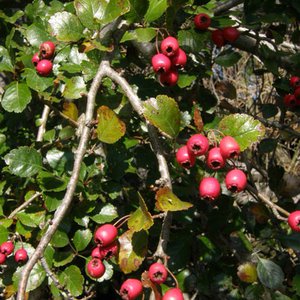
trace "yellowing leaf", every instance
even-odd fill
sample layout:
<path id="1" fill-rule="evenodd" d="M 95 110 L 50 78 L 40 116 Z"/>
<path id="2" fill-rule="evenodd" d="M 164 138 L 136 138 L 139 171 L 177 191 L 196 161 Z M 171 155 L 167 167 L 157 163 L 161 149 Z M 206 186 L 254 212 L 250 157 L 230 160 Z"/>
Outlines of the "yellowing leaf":
<path id="1" fill-rule="evenodd" d="M 78 110 L 76 104 L 75 104 L 71 102 L 65 102 L 63 105 L 63 114 L 67 116 L 71 119 L 75 121 L 77 121 L 78 117 Z"/>
<path id="2" fill-rule="evenodd" d="M 193 206 L 191 203 L 182 201 L 167 187 L 166 187 L 159 189 L 156 194 L 156 206 L 159 210 L 167 212 L 168 211 L 177 211 L 186 210 Z"/>

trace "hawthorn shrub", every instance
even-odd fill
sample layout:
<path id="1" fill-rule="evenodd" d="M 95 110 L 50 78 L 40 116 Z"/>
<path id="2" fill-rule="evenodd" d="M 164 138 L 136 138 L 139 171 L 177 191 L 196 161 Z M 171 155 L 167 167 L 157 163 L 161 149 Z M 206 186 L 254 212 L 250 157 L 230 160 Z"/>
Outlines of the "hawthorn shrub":
<path id="1" fill-rule="evenodd" d="M 201 299 L 296 299 L 300 298 L 299 167 L 299 89 L 295 83 L 300 75 L 299 38 L 300 5 L 298 1 L 252 0 L 190 0 L 186 1 L 142 0 L 9 1 L 3 0 L 0 12 L 0 70 L 1 74 L 0 143 L 1 164 L 0 187 L 0 299 L 146 299 Z M 225 136 L 234 141 L 235 157 L 223 157 L 220 150 L 221 168 L 207 166 L 207 154 L 211 148 L 216 148 Z M 186 148 L 179 161 L 175 154 L 196 133 L 207 141 L 209 149 L 197 157 Z M 182 62 L 178 63 L 177 49 L 170 58 L 151 59 L 162 51 L 170 52 L 169 46 L 161 48 L 161 41 L 171 36 L 177 40 Z M 198 187 L 205 178 L 212 178 L 214 196 L 201 198 Z M 241 169 L 248 179 L 230 178 L 236 188 L 226 189 L 225 177 L 231 169 Z M 207 19 L 194 22 L 195 17 L 204 14 Z M 158 272 L 148 268 L 160 263 Z M 200 189 L 206 193 L 210 187 L 205 184 Z M 186 157 L 194 163 L 184 164 Z M 287 94 L 294 102 L 284 100 Z"/>

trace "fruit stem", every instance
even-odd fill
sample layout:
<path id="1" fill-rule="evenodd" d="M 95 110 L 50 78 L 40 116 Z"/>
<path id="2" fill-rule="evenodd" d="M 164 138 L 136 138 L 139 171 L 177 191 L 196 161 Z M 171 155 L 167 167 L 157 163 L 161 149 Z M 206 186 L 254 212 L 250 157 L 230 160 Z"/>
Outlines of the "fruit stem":
<path id="1" fill-rule="evenodd" d="M 123 224 L 127 222 L 130 216 L 131 215 L 127 215 L 120 218 L 120 219 L 116 221 L 113 225 L 118 229 L 123 226 Z"/>
<path id="2" fill-rule="evenodd" d="M 167 266 L 165 266 L 169 274 L 170 274 L 174 281 L 177 289 L 178 287 L 179 289 L 179 285 L 176 277 L 175 276 L 170 270 Z"/>

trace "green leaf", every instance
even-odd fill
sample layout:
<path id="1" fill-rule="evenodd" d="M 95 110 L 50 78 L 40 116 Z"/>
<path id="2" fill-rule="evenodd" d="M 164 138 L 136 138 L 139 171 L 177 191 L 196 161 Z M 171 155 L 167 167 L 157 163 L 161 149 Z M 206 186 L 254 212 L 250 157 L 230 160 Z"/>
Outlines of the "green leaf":
<path id="1" fill-rule="evenodd" d="M 31 93 L 28 87 L 25 83 L 13 82 L 8 87 L 3 96 L 1 103 L 2 106 L 6 111 L 11 112 L 19 113 L 23 111 L 30 102 L 32 98 Z"/>
<path id="2" fill-rule="evenodd" d="M 16 11 L 13 16 L 7 16 L 1 9 L 0 14 L 0 18 L 3 18 L 5 21 L 6 22 L 10 23 L 15 25 L 16 21 L 24 15 L 24 12 L 20 10 Z"/>
<path id="3" fill-rule="evenodd" d="M 230 50 L 223 51 L 223 52 L 219 54 L 219 56 L 215 59 L 215 63 L 216 63 L 224 67 L 229 67 L 235 64 L 240 60 L 241 56 L 238 52 L 234 52 L 231 48 Z"/>
<path id="4" fill-rule="evenodd" d="M 34 149 L 26 146 L 11 150 L 4 158 L 5 162 L 9 167 L 10 172 L 17 176 L 24 177 L 30 177 L 34 175 L 42 169 L 42 159 L 41 154 Z"/>
<path id="5" fill-rule="evenodd" d="M 118 217 L 118 213 L 116 207 L 109 203 L 107 204 L 101 208 L 100 212 L 96 215 L 91 217 L 92 220 L 98 224 L 102 224 L 111 222 L 112 221 L 116 218 Z"/>
<path id="6" fill-rule="evenodd" d="M 40 171 L 37 178 L 40 188 L 44 191 L 51 191 L 56 192 L 63 191 L 66 189 L 68 181 L 64 178 L 61 178 L 52 174 L 53 173 L 42 171 Z"/>
<path id="7" fill-rule="evenodd" d="M 293 285 L 293 288 L 298 296 L 300 296 L 300 274 L 298 274 L 294 276 L 292 281 Z"/>
<path id="8" fill-rule="evenodd" d="M 59 275 L 59 281 L 62 285 L 66 287 L 66 288 L 72 295 L 72 296 L 76 297 L 82 294 L 83 290 L 84 281 L 84 277 L 82 275 L 80 270 L 77 266 L 73 265 L 72 265 L 68 267 Z"/>
<path id="9" fill-rule="evenodd" d="M 0 226 L 0 244 L 1 244 L 6 241 L 7 241 L 8 237 L 8 232 L 7 228 L 1 225 Z M 1 224 L 1 219 L 0 222 Z"/>
<path id="10" fill-rule="evenodd" d="M 133 231 L 136 232 L 143 230 L 148 230 L 154 223 L 151 214 L 150 214 L 142 196 L 139 193 L 139 204 L 140 206 L 136 211 L 131 214 L 128 220 L 128 228 Z"/>
<path id="11" fill-rule="evenodd" d="M 115 143 L 116 142 L 125 134 L 126 130 L 126 126 L 124 122 L 118 118 L 118 117 L 115 112 L 108 107 L 106 106 L 102 106 L 98 108 L 97 113 L 97 118 L 98 122 L 97 129 L 97 135 L 99 140 L 106 143 L 111 144 Z"/>
<path id="12" fill-rule="evenodd" d="M 91 240 L 93 236 L 93 235 L 89 229 L 84 229 L 86 230 L 77 230 L 74 235 L 73 240 L 74 245 L 77 251 L 81 251 L 85 249 L 87 247 Z"/>
<path id="13" fill-rule="evenodd" d="M 50 166 L 55 170 L 59 172 L 62 172 L 65 168 L 66 165 L 69 161 L 69 163 L 73 161 L 73 154 L 70 152 L 64 152 L 55 148 L 50 150 L 49 150 L 46 155 L 46 159 Z"/>
<path id="14" fill-rule="evenodd" d="M 75 42 L 82 38 L 83 36 L 83 32 L 84 28 L 80 21 L 78 17 L 68 12 L 64 11 L 63 12 L 59 12 L 53 15 L 49 20 L 50 27 L 52 31 L 51 34 L 56 37 L 57 41 L 70 42 Z"/>
<path id="15" fill-rule="evenodd" d="M 46 207 L 49 212 L 52 212 L 56 210 L 60 204 L 62 199 L 63 199 L 64 194 L 62 193 L 51 193 L 45 192 L 47 193 L 43 193 L 43 198 L 45 202 L 44 202 Z"/>
<path id="16" fill-rule="evenodd" d="M 35 70 L 26 68 L 24 72 L 24 76 L 26 79 L 26 84 L 32 89 L 38 92 L 42 92 L 46 90 L 48 88 L 52 86 L 53 86 L 53 78 L 39 76 Z"/>
<path id="17" fill-rule="evenodd" d="M 150 42 L 156 35 L 156 30 L 153 28 L 139 28 L 134 30 L 128 31 L 124 34 L 120 42 L 125 42 L 131 40 L 136 40 L 139 42 Z"/>
<path id="18" fill-rule="evenodd" d="M 14 72 L 14 66 L 12 62 L 9 54 L 7 50 L 7 49 L 2 46 L 0 46 L 0 72 L 4 71 L 13 72 Z"/>
<path id="19" fill-rule="evenodd" d="M 145 117 L 149 122 L 160 130 L 162 134 L 170 138 L 176 138 L 179 132 L 180 128 L 181 116 L 180 111 L 176 102 L 173 98 L 168 97 L 164 95 L 158 95 L 156 99 L 151 97 L 148 101 L 143 102 L 144 108 L 143 112 Z"/>
<path id="20" fill-rule="evenodd" d="M 210 40 L 210 34 L 207 32 L 200 33 L 195 31 L 194 29 L 189 29 L 191 30 L 180 30 L 178 33 L 178 39 L 180 46 L 186 50 L 188 52 L 194 53 L 201 52 L 206 48 L 207 41 Z"/>
<path id="21" fill-rule="evenodd" d="M 46 30 L 42 25 L 37 23 L 34 23 L 29 26 L 28 27 L 25 32 L 25 36 L 29 43 L 34 47 L 39 48 L 40 44 L 45 41 L 50 40 L 51 40 L 51 38 Z"/>
<path id="22" fill-rule="evenodd" d="M 123 273 L 127 274 L 137 270 L 144 260 L 147 253 L 148 237 L 148 233 L 145 231 L 134 232 L 129 230 L 123 233 L 118 239 L 120 247 L 119 250 L 118 263 L 120 268 Z"/>
<path id="23" fill-rule="evenodd" d="M 149 6 L 149 1 L 147 0 L 129 0 L 130 2 L 130 11 L 126 14 L 126 18 L 129 22 L 133 23 L 134 22 L 138 22 L 143 19 L 144 16 Z"/>
<path id="24" fill-rule="evenodd" d="M 254 119 L 253 117 L 246 114 L 233 114 L 228 116 L 227 116 L 222 119 L 219 124 L 219 129 L 223 134 L 227 136 L 227 135 L 231 136 L 236 139 L 242 151 L 249 147 L 253 143 L 258 142 L 265 134 L 265 128 L 263 124 L 259 121 Z"/>
<path id="25" fill-rule="evenodd" d="M 86 86 L 86 85 L 82 77 L 80 76 L 74 76 L 71 78 L 65 78 L 64 80 L 66 84 L 63 92 L 63 96 L 66 98 L 71 99 L 78 99 L 80 98 L 87 93 Z"/>
<path id="26" fill-rule="evenodd" d="M 57 247 L 60 248 L 64 247 L 69 244 L 69 239 L 67 233 L 59 229 L 58 229 L 53 236 L 51 240 L 51 244 L 53 247 Z"/>
<path id="27" fill-rule="evenodd" d="M 146 22 L 152 22 L 156 20 L 164 14 L 168 7 L 168 1 L 166 0 L 149 0 L 149 6 L 144 18 Z"/>
<path id="28" fill-rule="evenodd" d="M 21 223 L 29 227 L 36 227 L 43 223 L 45 219 L 45 212 L 43 209 L 42 211 L 34 212 L 35 213 L 24 212 L 20 212 L 16 215 L 18 219 L 19 219 Z"/>
<path id="29" fill-rule="evenodd" d="M 60 267 L 70 263 L 71 262 L 72 262 L 75 256 L 75 253 L 72 251 L 55 251 L 54 255 L 53 256 L 53 265 L 56 267 Z"/>
<path id="30" fill-rule="evenodd" d="M 156 198 L 156 206 L 159 210 L 167 212 L 168 211 L 177 211 L 186 210 L 193 206 L 191 203 L 182 201 L 174 194 L 172 192 L 168 187 L 164 187 L 159 189 L 156 193 L 155 200 Z"/>
<path id="31" fill-rule="evenodd" d="M 189 86 L 194 82 L 197 77 L 193 75 L 181 74 L 180 74 L 177 84 L 180 88 L 185 88 Z"/>
<path id="32" fill-rule="evenodd" d="M 283 282 L 284 278 L 284 274 L 282 270 L 278 265 L 271 261 L 266 259 L 259 258 L 259 260 L 257 266 L 257 271 L 258 277 L 261 283 L 266 287 L 272 289 L 278 289 L 282 287 Z"/>

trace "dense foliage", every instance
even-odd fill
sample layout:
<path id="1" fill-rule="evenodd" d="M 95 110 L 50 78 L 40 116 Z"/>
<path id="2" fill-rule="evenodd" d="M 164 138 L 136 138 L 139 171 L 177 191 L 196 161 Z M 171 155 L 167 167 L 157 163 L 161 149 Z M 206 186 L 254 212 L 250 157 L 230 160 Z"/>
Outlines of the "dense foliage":
<path id="1" fill-rule="evenodd" d="M 31 299 L 118 299 L 121 285 L 128 278 L 142 279 L 144 299 L 159 299 L 171 287 L 177 285 L 188 299 L 298 299 L 300 295 L 300 237 L 298 219 L 292 226 L 288 218 L 291 212 L 300 211 L 299 110 L 300 101 L 297 97 L 297 82 L 290 84 L 290 78 L 300 76 L 299 40 L 300 4 L 298 0 L 210 0 L 85 0 L 63 1 L 1 1 L 0 14 L 0 97 L 1 101 L 0 116 L 0 244 L 13 240 L 14 248 L 12 255 L 0 250 L 0 299 L 24 299 L 24 286 Z M 237 157 L 228 159 L 225 167 L 212 169 L 205 155 L 195 158 L 189 169 L 176 158 L 176 151 L 198 132 L 207 137 L 211 148 L 216 146 L 224 136 L 232 136 L 237 142 L 241 151 Z M 187 64 L 178 71 L 179 77 L 169 86 L 161 84 L 151 65 L 151 58 L 160 51 L 160 41 L 169 36 L 175 36 L 187 56 Z M 88 271 L 99 266 L 97 262 L 90 267 L 91 254 L 99 240 L 93 234 L 102 224 L 113 224 L 118 228 L 117 255 L 111 249 L 102 256 L 106 273 L 98 278 L 92 277 Z M 216 177 L 221 186 L 221 192 L 209 200 L 199 197 L 199 182 L 206 177 Z M 160 285 L 151 284 L 147 272 L 152 262 L 162 261 L 168 268 L 167 280 Z M 248 183 L 241 188 L 228 190 L 226 174 L 234 166 L 246 172 Z M 211 31 L 235 27 L 239 33 L 238 39 L 224 41 L 224 46 L 214 44 Z M 194 17 L 202 12 L 208 15 L 212 22 L 202 27 L 200 18 L 194 25 Z M 56 50 L 39 50 L 44 41 L 53 41 Z M 47 59 L 46 65 L 34 66 L 43 58 Z M 28 261 L 24 253 L 16 255 L 17 251 L 24 248 L 28 255 Z M 98 272 L 102 275 L 102 263 Z"/>

